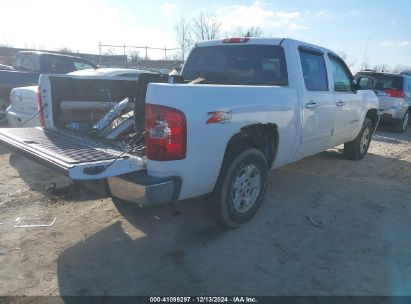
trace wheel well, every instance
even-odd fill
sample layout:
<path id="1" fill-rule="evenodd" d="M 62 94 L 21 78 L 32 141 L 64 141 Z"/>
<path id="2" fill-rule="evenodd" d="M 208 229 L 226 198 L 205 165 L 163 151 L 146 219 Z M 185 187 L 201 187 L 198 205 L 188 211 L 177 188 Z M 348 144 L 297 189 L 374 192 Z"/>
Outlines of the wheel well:
<path id="1" fill-rule="evenodd" d="M 240 147 L 245 145 L 253 147 L 261 151 L 264 155 L 266 159 L 268 167 L 271 167 L 276 157 L 278 146 L 279 137 L 278 134 L 278 129 L 277 125 L 270 123 L 266 124 L 258 124 L 248 125 L 241 128 L 239 132 L 232 136 L 230 140 L 227 145 L 224 157 L 224 159 Z"/>
<path id="2" fill-rule="evenodd" d="M 378 110 L 376 109 L 370 109 L 366 114 L 366 118 L 370 118 L 371 119 L 373 123 L 374 129 L 377 127 L 378 119 Z"/>

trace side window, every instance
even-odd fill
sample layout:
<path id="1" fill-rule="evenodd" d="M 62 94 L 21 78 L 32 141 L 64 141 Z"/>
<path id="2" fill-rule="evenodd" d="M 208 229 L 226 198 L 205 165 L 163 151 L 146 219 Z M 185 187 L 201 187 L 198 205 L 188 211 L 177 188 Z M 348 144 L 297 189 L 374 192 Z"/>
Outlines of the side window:
<path id="1" fill-rule="evenodd" d="M 27 55 L 22 61 L 22 69 L 26 70 L 27 71 L 39 72 L 40 70 L 39 62 L 38 60 L 38 56 L 34 55 Z"/>
<path id="2" fill-rule="evenodd" d="M 340 92 L 352 91 L 352 84 L 350 75 L 345 65 L 338 59 L 330 56 L 330 59 L 332 72 L 334 87 L 334 91 L 342 91 Z"/>
<path id="3" fill-rule="evenodd" d="M 20 54 L 18 55 L 17 56 L 15 60 L 14 67 L 17 69 L 21 69 L 22 67 L 22 62 L 24 58 L 27 55 Z"/>
<path id="4" fill-rule="evenodd" d="M 62 57 L 54 56 L 50 56 L 47 58 L 49 66 L 49 71 L 50 73 L 61 74 L 65 74 L 70 72 L 74 69 L 69 67 L 71 66 L 68 66 L 68 62 L 66 58 Z"/>
<path id="5" fill-rule="evenodd" d="M 94 67 L 88 63 L 83 61 L 74 61 L 74 66 L 76 70 L 90 69 L 94 69 Z"/>
<path id="6" fill-rule="evenodd" d="M 305 85 L 307 90 L 312 91 L 328 91 L 328 87 L 326 69 L 323 54 L 319 53 L 302 50 L 300 50 L 300 57 L 302 68 Z"/>

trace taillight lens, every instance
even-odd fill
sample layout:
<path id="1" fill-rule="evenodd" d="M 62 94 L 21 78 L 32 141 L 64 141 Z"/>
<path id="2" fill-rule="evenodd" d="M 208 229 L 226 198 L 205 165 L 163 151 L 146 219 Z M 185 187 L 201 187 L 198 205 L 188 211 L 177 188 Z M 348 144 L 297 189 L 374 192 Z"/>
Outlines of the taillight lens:
<path id="1" fill-rule="evenodd" d="M 45 126 L 44 125 L 44 118 L 42 109 L 41 98 L 41 91 L 40 87 L 38 87 L 37 96 L 37 106 L 39 113 L 39 122 L 41 127 Z"/>
<path id="2" fill-rule="evenodd" d="M 405 94 L 403 90 L 389 89 L 385 89 L 384 91 L 388 96 L 393 97 L 400 98 L 404 98 L 405 96 Z"/>
<path id="3" fill-rule="evenodd" d="M 186 145 L 187 135 L 185 115 L 179 110 L 172 108 L 158 105 L 146 104 L 145 109 L 146 148 L 147 159 L 161 161 L 180 160 L 186 158 Z"/>

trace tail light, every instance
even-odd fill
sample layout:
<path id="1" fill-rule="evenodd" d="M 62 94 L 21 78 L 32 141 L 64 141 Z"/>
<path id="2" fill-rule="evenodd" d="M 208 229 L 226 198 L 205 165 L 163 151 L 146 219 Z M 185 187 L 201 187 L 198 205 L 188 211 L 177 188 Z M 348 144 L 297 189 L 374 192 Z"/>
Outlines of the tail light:
<path id="1" fill-rule="evenodd" d="M 405 96 L 405 94 L 403 90 L 389 89 L 385 89 L 384 91 L 388 96 L 393 97 L 400 98 L 404 98 Z"/>
<path id="2" fill-rule="evenodd" d="M 41 91 L 40 87 L 38 87 L 37 96 L 37 106 L 39 114 L 39 118 L 40 126 L 43 127 L 44 125 L 44 119 L 42 107 L 41 100 Z"/>
<path id="3" fill-rule="evenodd" d="M 251 39 L 247 38 L 227 38 L 222 40 L 223 43 L 245 43 L 249 41 Z"/>
<path id="4" fill-rule="evenodd" d="M 146 148 L 147 159 L 161 161 L 179 160 L 186 158 L 186 142 L 187 138 L 186 121 L 185 115 L 179 110 L 172 108 L 158 105 L 146 104 L 145 109 Z"/>

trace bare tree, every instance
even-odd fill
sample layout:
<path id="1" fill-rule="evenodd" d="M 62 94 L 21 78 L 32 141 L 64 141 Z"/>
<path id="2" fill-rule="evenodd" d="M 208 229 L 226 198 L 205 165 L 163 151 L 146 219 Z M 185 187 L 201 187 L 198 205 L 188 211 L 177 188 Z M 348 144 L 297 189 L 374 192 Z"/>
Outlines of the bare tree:
<path id="1" fill-rule="evenodd" d="M 175 26 L 175 32 L 177 39 L 177 43 L 179 47 L 181 50 L 181 56 L 182 60 L 185 60 L 186 56 L 189 52 L 193 44 L 192 30 L 191 27 L 190 23 L 183 17 L 182 16 L 180 20 Z"/>
<path id="2" fill-rule="evenodd" d="M 0 47 L 6 47 L 10 48 L 13 46 L 9 44 L 8 45 L 7 41 L 5 42 L 0 42 Z"/>
<path id="3" fill-rule="evenodd" d="M 252 26 L 251 28 L 245 29 L 241 27 L 237 27 L 231 34 L 230 36 L 237 37 L 259 37 L 263 36 L 263 32 L 261 28 L 261 27 L 256 26 Z"/>
<path id="4" fill-rule="evenodd" d="M 262 27 L 255 26 L 251 26 L 247 31 L 245 35 L 245 37 L 259 37 L 263 36 L 263 32 L 261 28 Z"/>
<path id="5" fill-rule="evenodd" d="M 130 64 L 132 64 L 136 65 L 140 60 L 141 59 L 140 52 L 136 50 L 132 50 L 128 52 L 128 56 Z"/>
<path id="6" fill-rule="evenodd" d="M 62 53 L 66 54 L 70 54 L 74 52 L 69 48 L 68 47 L 64 47 L 59 49 L 56 51 Z"/>
<path id="7" fill-rule="evenodd" d="M 385 64 L 379 64 L 381 65 L 376 65 L 371 69 L 377 72 L 388 72 L 388 73 L 393 71 L 389 65 Z"/>
<path id="8" fill-rule="evenodd" d="M 194 35 L 197 40 L 210 40 L 219 38 L 222 23 L 217 17 L 215 13 L 211 12 L 200 12 L 200 14 L 192 20 L 192 31 Z"/>
<path id="9" fill-rule="evenodd" d="M 411 72 L 411 66 L 399 65 L 396 66 L 396 67 L 392 69 L 392 73 L 395 73 L 408 72 L 408 73 Z"/>
<path id="10" fill-rule="evenodd" d="M 103 55 L 115 55 L 115 51 L 114 48 L 111 47 L 109 48 L 105 51 L 104 50 Z"/>

